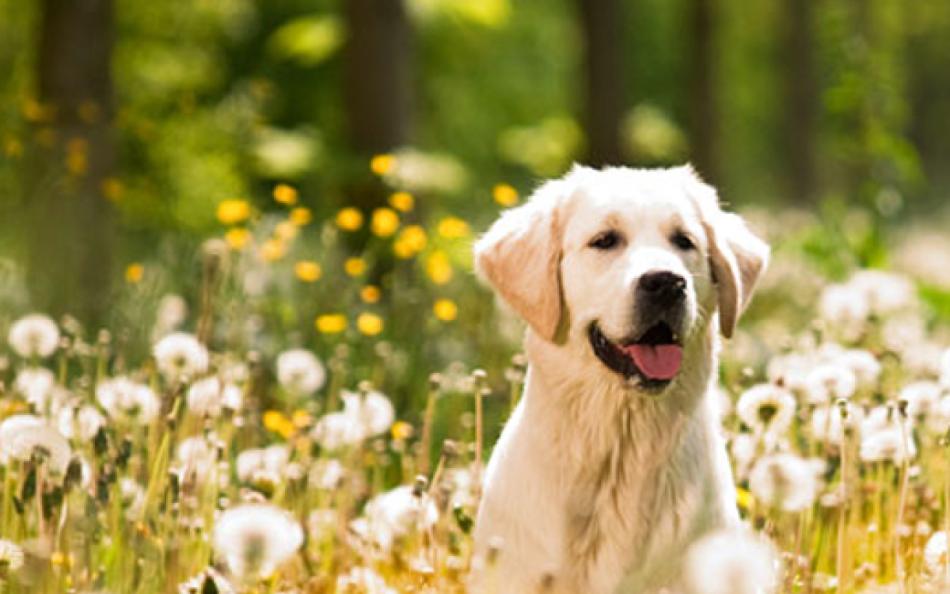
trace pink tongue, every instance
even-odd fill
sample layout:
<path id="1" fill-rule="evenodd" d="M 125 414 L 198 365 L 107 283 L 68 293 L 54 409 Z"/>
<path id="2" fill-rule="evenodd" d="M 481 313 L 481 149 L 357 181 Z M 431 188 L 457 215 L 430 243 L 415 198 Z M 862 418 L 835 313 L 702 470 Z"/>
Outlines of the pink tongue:
<path id="1" fill-rule="evenodd" d="M 646 377 L 658 380 L 670 380 L 678 373 L 682 362 L 682 347 L 675 344 L 648 345 L 644 344 L 633 344 L 622 348 Z"/>

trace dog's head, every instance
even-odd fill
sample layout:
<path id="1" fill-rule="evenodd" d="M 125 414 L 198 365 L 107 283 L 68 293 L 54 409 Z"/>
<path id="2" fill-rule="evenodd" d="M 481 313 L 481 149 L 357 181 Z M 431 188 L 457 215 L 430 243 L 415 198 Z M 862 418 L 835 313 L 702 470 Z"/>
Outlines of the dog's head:
<path id="1" fill-rule="evenodd" d="M 717 309 L 721 333 L 729 338 L 768 260 L 769 247 L 751 233 L 738 216 L 721 211 L 715 190 L 701 181 L 690 167 L 657 170 L 609 169 L 599 171 L 577 166 L 563 178 L 542 185 L 525 205 L 507 211 L 475 245 L 476 269 L 524 320 L 539 338 L 568 349 L 578 349 L 591 354 L 627 384 L 649 392 L 661 392 L 678 374 L 690 341 L 699 340 Z"/>

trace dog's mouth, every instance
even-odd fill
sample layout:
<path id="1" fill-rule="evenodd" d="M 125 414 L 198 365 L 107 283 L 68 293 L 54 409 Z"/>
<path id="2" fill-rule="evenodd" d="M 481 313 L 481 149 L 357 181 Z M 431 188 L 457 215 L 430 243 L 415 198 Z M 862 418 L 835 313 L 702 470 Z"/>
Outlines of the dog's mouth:
<path id="1" fill-rule="evenodd" d="M 596 356 L 610 369 L 628 379 L 639 379 L 642 386 L 651 389 L 662 389 L 674 379 L 682 366 L 683 348 L 677 333 L 666 321 L 659 321 L 650 327 L 638 337 L 630 341 L 614 342 L 606 337 L 595 322 L 589 326 L 589 340 Z"/>

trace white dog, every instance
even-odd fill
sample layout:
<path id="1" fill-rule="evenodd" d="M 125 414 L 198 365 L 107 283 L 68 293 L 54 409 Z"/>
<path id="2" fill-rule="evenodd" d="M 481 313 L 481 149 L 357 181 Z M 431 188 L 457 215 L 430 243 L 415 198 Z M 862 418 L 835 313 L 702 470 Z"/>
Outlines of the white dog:
<path id="1" fill-rule="evenodd" d="M 504 429 L 487 468 L 476 528 L 475 591 L 495 594 L 648 592 L 676 586 L 682 555 L 689 543 L 708 530 L 738 524 L 732 475 L 719 428 L 719 418 L 713 390 L 717 379 L 718 331 L 729 338 L 768 260 L 769 248 L 746 228 L 740 217 L 720 211 L 716 192 L 687 167 L 657 170 L 575 168 L 563 178 L 542 185 L 526 204 L 506 212 L 475 245 L 476 268 L 507 304 L 527 322 L 526 349 L 530 364 L 522 399 Z"/>

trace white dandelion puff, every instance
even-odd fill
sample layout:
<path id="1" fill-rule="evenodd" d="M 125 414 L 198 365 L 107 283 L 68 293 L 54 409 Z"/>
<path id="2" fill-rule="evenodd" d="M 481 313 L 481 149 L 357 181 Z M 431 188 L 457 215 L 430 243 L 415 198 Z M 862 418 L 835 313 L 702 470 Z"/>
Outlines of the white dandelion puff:
<path id="1" fill-rule="evenodd" d="M 0 579 L 7 572 L 14 572 L 20 569 L 24 563 L 24 554 L 22 548 L 14 542 L 4 539 L 0 539 Z"/>
<path id="2" fill-rule="evenodd" d="M 361 427 L 365 437 L 370 437 L 384 433 L 389 430 L 395 419 L 395 412 L 391 402 L 386 396 L 377 391 L 370 391 L 364 394 L 353 392 L 343 391 L 342 396 L 344 404 L 344 412 L 356 419 Z"/>
<path id="3" fill-rule="evenodd" d="M 50 317 L 40 314 L 31 314 L 21 318 L 12 324 L 8 337 L 8 341 L 16 353 L 25 358 L 37 357 L 45 358 L 53 354 L 59 343 L 60 333 L 57 325 Z"/>
<path id="4" fill-rule="evenodd" d="M 25 420 L 0 432 L 3 437 L 0 447 L 5 458 L 23 461 L 28 461 L 37 456 L 46 463 L 51 473 L 58 476 L 64 475 L 71 459 L 72 451 L 65 437 L 54 428 L 44 423 L 36 424 Z"/>
<path id="5" fill-rule="evenodd" d="M 899 399 L 907 402 L 907 414 L 911 417 L 916 419 L 930 416 L 936 409 L 943 393 L 943 389 L 940 384 L 930 381 L 917 381 L 904 386 L 899 393 Z"/>
<path id="6" fill-rule="evenodd" d="M 351 415 L 341 412 L 333 412 L 322 416 L 316 423 L 311 431 L 311 437 L 325 450 L 332 451 L 360 443 L 363 439 L 365 434 L 358 420 Z"/>
<path id="7" fill-rule="evenodd" d="M 943 576 L 947 568 L 948 558 L 948 546 L 947 533 L 944 531 L 936 531 L 927 541 L 924 551 L 924 558 L 927 569 L 933 575 Z"/>
<path id="8" fill-rule="evenodd" d="M 106 424 L 106 420 L 96 407 L 89 405 L 85 405 L 78 407 L 65 407 L 60 410 L 56 418 L 58 430 L 65 438 L 83 441 L 88 441 L 94 438 L 101 428 Z"/>
<path id="9" fill-rule="evenodd" d="M 784 388 L 770 384 L 759 384 L 746 390 L 740 397 L 737 404 L 737 413 L 740 419 L 748 426 L 757 432 L 779 435 L 785 432 L 789 427 L 794 416 L 796 404 L 793 396 Z"/>
<path id="10" fill-rule="evenodd" d="M 153 353 L 159 370 L 168 381 L 179 381 L 197 376 L 206 372 L 208 368 L 209 356 L 207 349 L 193 335 L 182 332 L 175 332 L 164 337 L 153 346 Z"/>
<path id="11" fill-rule="evenodd" d="M 404 485 L 376 496 L 367 503 L 364 509 L 363 517 L 351 522 L 351 530 L 365 541 L 375 545 L 384 551 L 389 551 L 395 540 L 420 530 L 428 528 L 435 524 L 438 519 L 438 509 L 425 493 L 416 494 L 412 486 Z"/>
<path id="12" fill-rule="evenodd" d="M 172 332 L 183 324 L 188 314 L 188 305 L 184 298 L 176 294 L 166 294 L 160 299 L 157 309 L 154 327 L 152 331 L 152 335 L 155 339 L 159 339 L 169 333 Z"/>
<path id="13" fill-rule="evenodd" d="M 900 464 L 907 460 L 914 459 L 918 453 L 907 422 L 903 423 L 896 418 L 896 414 L 882 407 L 878 407 L 872 410 L 862 425 L 862 435 L 859 455 L 861 460 L 868 462 L 877 462 L 890 461 L 896 464 Z"/>
<path id="14" fill-rule="evenodd" d="M 845 425 L 840 404 L 836 403 L 818 407 L 813 411 L 810 420 L 811 437 L 817 441 L 837 446 L 841 444 Z M 848 414 L 848 425 L 852 427 L 859 427 L 863 418 L 863 410 L 849 401 L 846 405 Z"/>
<path id="15" fill-rule="evenodd" d="M 778 509 L 789 512 L 799 512 L 811 507 L 817 496 L 820 487 L 819 474 L 823 471 L 824 463 L 816 459 L 807 460 L 792 454 L 777 454 L 764 457 L 757 462 L 751 471 L 749 482 L 751 491 L 758 499 Z"/>
<path id="16" fill-rule="evenodd" d="M 197 416 L 218 417 L 225 408 L 235 411 L 240 409 L 243 403 L 243 390 L 232 384 L 224 384 L 218 377 L 212 376 L 200 380 L 191 385 L 186 393 L 186 404 L 189 411 Z"/>
<path id="17" fill-rule="evenodd" d="M 33 406 L 34 410 L 42 412 L 48 412 L 56 383 L 55 377 L 51 370 L 40 367 L 28 367 L 19 371 L 14 381 L 14 388 L 19 393 Z"/>
<path id="18" fill-rule="evenodd" d="M 842 365 L 850 369 L 855 376 L 859 390 L 867 390 L 872 388 L 876 385 L 881 373 L 881 364 L 871 352 L 861 349 L 850 349 L 836 355 L 833 359 L 834 364 Z"/>
<path id="19" fill-rule="evenodd" d="M 841 365 L 825 364 L 815 367 L 807 376 L 805 382 L 805 392 L 807 401 L 811 404 L 825 404 L 840 399 L 848 399 L 853 396 L 857 388 L 857 379 L 853 371 L 847 367 Z"/>
<path id="20" fill-rule="evenodd" d="M 303 542 L 303 531 L 299 523 L 283 510 L 272 505 L 260 504 L 247 504 L 225 510 L 217 520 L 213 535 L 213 544 L 216 554 L 224 560 L 230 572 L 240 579 L 256 579 L 268 577 L 282 564 L 291 558 Z"/>
<path id="21" fill-rule="evenodd" d="M 283 445 L 273 445 L 266 448 L 259 448 L 244 450 L 238 456 L 236 462 L 237 477 L 244 482 L 253 482 L 262 476 L 266 476 L 271 482 L 276 482 L 282 474 L 290 459 L 290 451 L 288 447 Z"/>
<path id="22" fill-rule="evenodd" d="M 151 423 L 158 416 L 161 406 L 159 399 L 152 389 L 146 385 L 134 381 L 126 377 L 121 376 L 100 382 L 96 389 L 96 399 L 110 417 L 114 419 L 132 419 L 143 425 Z"/>
<path id="23" fill-rule="evenodd" d="M 325 369 L 319 359 L 312 352 L 302 349 L 294 349 L 283 352 L 278 356 L 276 364 L 278 382 L 289 392 L 299 395 L 309 395 L 320 389 L 324 384 L 326 377 Z"/>
<path id="24" fill-rule="evenodd" d="M 775 546 L 764 537 L 749 532 L 723 530 L 707 535 L 690 547 L 686 556 L 684 576 L 688 594 L 771 594 L 777 590 L 779 583 L 779 557 Z"/>

